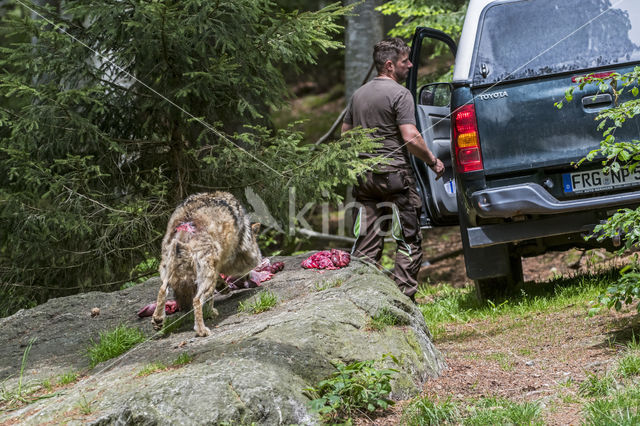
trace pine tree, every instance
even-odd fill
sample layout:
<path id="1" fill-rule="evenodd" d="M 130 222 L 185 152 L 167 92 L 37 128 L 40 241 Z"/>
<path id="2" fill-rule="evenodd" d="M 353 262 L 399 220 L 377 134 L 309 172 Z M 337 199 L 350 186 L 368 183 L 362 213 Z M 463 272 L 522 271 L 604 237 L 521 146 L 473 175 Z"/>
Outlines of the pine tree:
<path id="1" fill-rule="evenodd" d="M 0 105 L 0 315 L 47 298 L 85 290 L 113 290 L 130 279 L 135 266 L 157 255 L 166 220 L 177 202 L 193 192 L 224 189 L 242 196 L 247 186 L 263 198 L 273 215 L 285 222 L 288 187 L 296 186 L 298 206 L 326 195 L 335 200 L 339 199 L 331 190 L 338 184 L 351 183 L 366 164 L 357 160 L 357 152 L 372 150 L 372 142 L 362 135 L 317 147 L 305 144 L 300 133 L 291 129 L 274 132 L 268 128 L 267 112 L 282 105 L 286 89 L 281 69 L 314 62 L 320 52 L 341 47 L 331 36 L 340 29 L 335 20 L 348 10 L 335 4 L 316 12 L 282 12 L 272 0 L 163 1 L 147 0 L 69 0 L 61 3 L 60 10 L 29 4 L 21 13 L 4 15 L 2 26 L 5 38 L 19 33 L 22 41 L 0 48 L 0 98 L 11 100 Z"/>

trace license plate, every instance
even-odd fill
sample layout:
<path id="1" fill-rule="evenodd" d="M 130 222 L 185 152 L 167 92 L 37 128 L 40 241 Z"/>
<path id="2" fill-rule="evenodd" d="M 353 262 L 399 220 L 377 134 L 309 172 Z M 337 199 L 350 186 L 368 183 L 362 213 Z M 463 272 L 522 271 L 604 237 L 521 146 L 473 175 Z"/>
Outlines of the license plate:
<path id="1" fill-rule="evenodd" d="M 600 170 L 586 171 L 570 173 L 566 173 L 562 175 L 564 193 L 584 193 L 609 190 L 610 189 L 631 186 L 640 185 L 640 168 L 632 173 L 626 169 L 622 169 L 615 173 L 611 171 L 609 174 L 605 174 Z"/>

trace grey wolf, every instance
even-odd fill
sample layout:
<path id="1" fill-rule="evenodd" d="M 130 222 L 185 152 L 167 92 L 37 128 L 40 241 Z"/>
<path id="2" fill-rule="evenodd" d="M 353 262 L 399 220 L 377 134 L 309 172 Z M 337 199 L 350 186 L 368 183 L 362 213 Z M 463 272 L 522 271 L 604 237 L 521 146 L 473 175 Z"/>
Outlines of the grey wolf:
<path id="1" fill-rule="evenodd" d="M 217 316 L 217 312 L 213 307 L 213 294 L 220 274 L 239 276 L 246 273 L 260 263 L 261 255 L 256 239 L 260 224 L 251 225 L 248 216 L 239 201 L 231 194 L 223 192 L 193 194 L 179 205 L 170 217 L 162 243 L 161 260 L 159 270 L 162 283 L 157 297 L 156 308 L 151 320 L 155 329 L 161 329 L 165 316 L 164 307 L 169 288 L 173 290 L 181 310 L 185 311 L 193 307 L 194 315 L 194 328 L 196 335 L 202 337 L 210 335 L 211 331 L 205 326 L 203 318 L 203 304 L 210 299 L 213 312 Z"/>

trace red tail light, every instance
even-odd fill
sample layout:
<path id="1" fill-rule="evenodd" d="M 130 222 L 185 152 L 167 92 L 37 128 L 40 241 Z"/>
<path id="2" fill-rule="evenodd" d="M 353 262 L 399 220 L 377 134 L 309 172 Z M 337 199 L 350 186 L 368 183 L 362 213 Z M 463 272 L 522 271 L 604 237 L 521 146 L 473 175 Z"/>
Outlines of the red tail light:
<path id="1" fill-rule="evenodd" d="M 463 173 L 468 172 L 482 170 L 483 166 L 480 150 L 475 109 L 474 104 L 467 104 L 457 109 L 454 113 L 453 118 L 454 120 L 453 133 L 455 148 L 455 153 L 458 169 L 458 171 Z"/>
<path id="2" fill-rule="evenodd" d="M 609 77 L 613 74 L 614 74 L 614 71 L 609 71 L 605 72 L 595 73 L 590 74 L 586 74 L 572 77 L 571 81 L 574 83 L 579 83 L 589 76 L 593 78 L 600 79 L 605 79 Z"/>

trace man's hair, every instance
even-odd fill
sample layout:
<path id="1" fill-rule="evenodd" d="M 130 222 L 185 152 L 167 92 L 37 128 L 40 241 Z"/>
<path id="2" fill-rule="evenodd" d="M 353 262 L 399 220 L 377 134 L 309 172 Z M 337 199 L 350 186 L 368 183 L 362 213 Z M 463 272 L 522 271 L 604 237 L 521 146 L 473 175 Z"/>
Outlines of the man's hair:
<path id="1" fill-rule="evenodd" d="M 373 59 L 378 73 L 382 72 L 385 63 L 389 60 L 395 63 L 401 54 L 411 52 L 409 47 L 401 38 L 389 38 L 379 42 L 374 46 Z"/>

